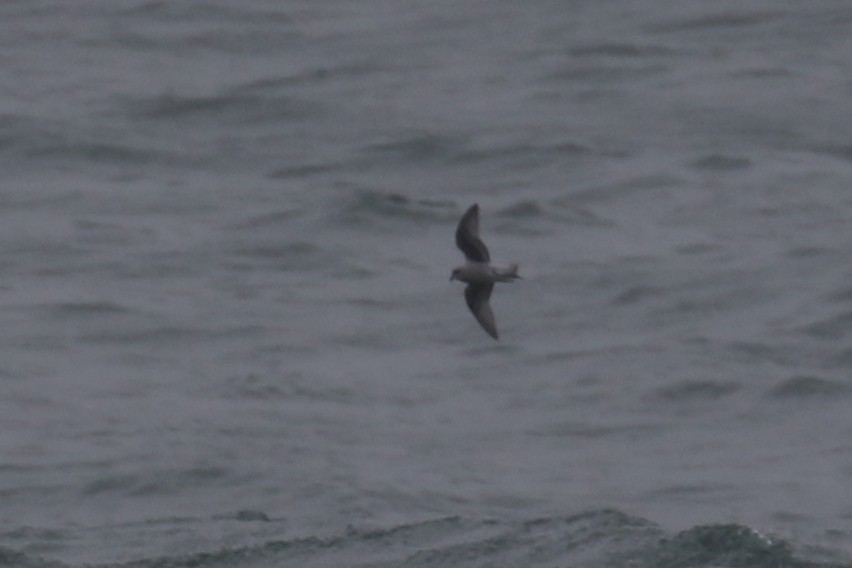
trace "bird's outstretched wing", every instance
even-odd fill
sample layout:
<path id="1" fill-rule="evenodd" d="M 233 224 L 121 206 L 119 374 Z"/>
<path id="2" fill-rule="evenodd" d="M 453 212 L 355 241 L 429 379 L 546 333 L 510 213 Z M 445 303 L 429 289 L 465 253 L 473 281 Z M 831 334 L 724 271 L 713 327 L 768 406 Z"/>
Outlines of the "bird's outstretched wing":
<path id="1" fill-rule="evenodd" d="M 465 212 L 460 221 L 456 231 L 456 243 L 458 247 L 469 261 L 476 262 L 490 262 L 490 255 L 486 246 L 479 237 L 479 209 L 478 204 L 474 204 Z"/>
<path id="2" fill-rule="evenodd" d="M 498 340 L 498 333 L 494 316 L 489 301 L 494 285 L 493 283 L 477 283 L 468 285 L 465 290 L 465 297 L 467 305 L 479 323 L 491 337 Z"/>

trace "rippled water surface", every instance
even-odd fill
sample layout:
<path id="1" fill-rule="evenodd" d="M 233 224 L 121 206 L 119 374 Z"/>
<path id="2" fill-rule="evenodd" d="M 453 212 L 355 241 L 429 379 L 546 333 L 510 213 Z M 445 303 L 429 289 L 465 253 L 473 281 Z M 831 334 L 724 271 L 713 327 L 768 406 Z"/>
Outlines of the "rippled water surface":
<path id="1" fill-rule="evenodd" d="M 31 0 L 0 5 L 0 41 L 5 74 L 0 100 L 0 566 L 846 566 L 852 564 L 852 373 L 852 81 L 852 7 L 840 0 L 727 2 L 612 1 L 470 2 L 142 2 Z M 502 338 L 496 343 L 473 320 L 449 271 L 463 259 L 452 241 L 458 217 L 474 201 L 480 204 L 482 234 L 496 260 L 520 262 L 523 281 L 496 287 L 492 300 Z"/>

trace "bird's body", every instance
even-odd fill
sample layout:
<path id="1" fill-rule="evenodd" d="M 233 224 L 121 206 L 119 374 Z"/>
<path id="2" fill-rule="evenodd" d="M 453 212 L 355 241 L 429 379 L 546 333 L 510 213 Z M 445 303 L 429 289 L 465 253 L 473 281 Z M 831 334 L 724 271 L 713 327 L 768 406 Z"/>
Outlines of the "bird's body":
<path id="1" fill-rule="evenodd" d="M 499 337 L 494 316 L 490 306 L 489 301 L 495 282 L 509 282 L 519 278 L 517 264 L 501 266 L 491 264 L 489 251 L 478 235 L 478 218 L 479 208 L 475 203 L 463 215 L 456 231 L 456 243 L 467 259 L 465 265 L 455 268 L 452 273 L 450 280 L 459 280 L 468 284 L 465 290 L 465 297 L 467 305 L 481 326 L 495 339 Z"/>
<path id="2" fill-rule="evenodd" d="M 467 283 L 509 282 L 520 277 L 517 272 L 518 268 L 518 264 L 504 265 L 493 265 L 489 263 L 475 262 L 467 262 L 466 264 L 457 268 L 453 271 L 454 279 Z"/>

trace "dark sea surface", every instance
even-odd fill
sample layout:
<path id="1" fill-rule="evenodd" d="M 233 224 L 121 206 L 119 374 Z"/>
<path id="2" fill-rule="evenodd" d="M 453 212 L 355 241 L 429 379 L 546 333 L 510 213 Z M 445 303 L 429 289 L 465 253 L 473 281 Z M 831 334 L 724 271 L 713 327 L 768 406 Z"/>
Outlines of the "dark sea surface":
<path id="1" fill-rule="evenodd" d="M 847 0 L 779 1 L 559 0 L 547 1 L 201 1 L 25 0 L 0 5 L 0 566 L 33 568 L 122 567 L 809 567 L 852 566 L 852 7 Z M 492 300 L 502 339 L 496 343 L 474 322 L 449 271 L 463 260 L 452 239 L 460 214 L 479 202 L 482 234 L 496 260 L 520 262 L 523 281 L 496 287 Z"/>

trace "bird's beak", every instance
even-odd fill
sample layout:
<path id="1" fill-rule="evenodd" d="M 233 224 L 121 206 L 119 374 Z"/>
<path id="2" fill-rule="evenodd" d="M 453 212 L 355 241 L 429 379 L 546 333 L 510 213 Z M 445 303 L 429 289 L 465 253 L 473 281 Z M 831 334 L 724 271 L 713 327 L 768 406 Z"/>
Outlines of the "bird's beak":
<path id="1" fill-rule="evenodd" d="M 455 280 L 456 276 L 455 274 L 451 274 L 449 281 L 451 281 Z"/>

